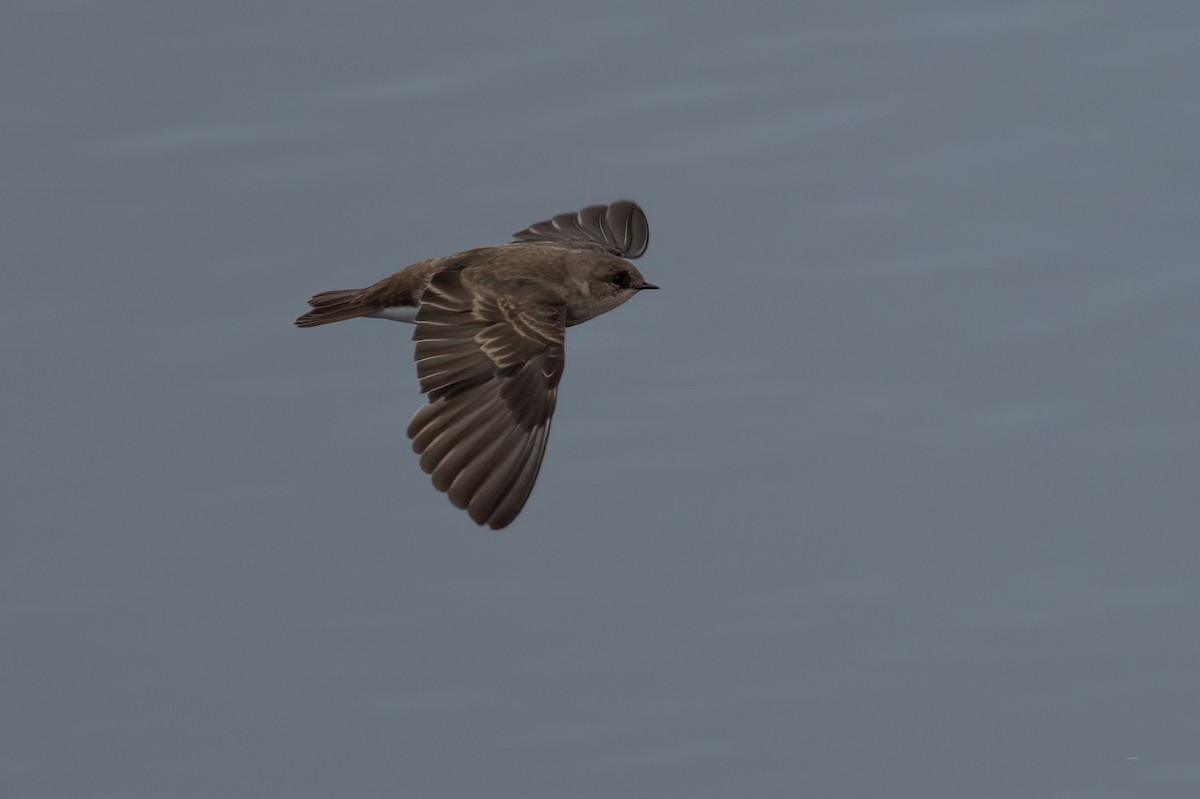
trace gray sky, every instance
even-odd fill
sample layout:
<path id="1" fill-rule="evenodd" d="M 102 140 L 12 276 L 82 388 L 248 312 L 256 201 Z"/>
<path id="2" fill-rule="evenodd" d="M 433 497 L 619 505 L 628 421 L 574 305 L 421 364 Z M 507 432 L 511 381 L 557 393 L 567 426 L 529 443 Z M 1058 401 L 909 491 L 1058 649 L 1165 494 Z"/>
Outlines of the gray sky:
<path id="1" fill-rule="evenodd" d="M 188 5 L 117 2 L 8 3 L 0 13 L 3 260 L 8 304 L 0 337 L 5 382 L 0 579 L 0 794 L 17 797 L 406 796 L 433 797 L 1194 797 L 1200 792 L 1197 616 L 1198 278 L 1196 130 L 1200 121 L 1200 9 L 1176 2 L 577 4 L 219 2 Z M 416 260 L 492 243 L 548 215 L 628 195 L 646 207 L 653 235 L 642 271 L 663 288 L 568 333 L 566 370 L 545 468 L 522 518 L 502 535 L 478 529 L 427 483 L 403 433 L 420 402 L 407 327 L 368 320 L 301 332 L 290 325 L 313 291 L 365 285 Z"/>

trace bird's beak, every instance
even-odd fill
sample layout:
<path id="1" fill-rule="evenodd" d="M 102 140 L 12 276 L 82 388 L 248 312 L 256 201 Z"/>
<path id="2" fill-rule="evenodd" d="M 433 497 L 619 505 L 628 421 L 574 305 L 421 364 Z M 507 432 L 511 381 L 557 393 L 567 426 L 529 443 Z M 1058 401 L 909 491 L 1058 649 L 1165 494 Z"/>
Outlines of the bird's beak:
<path id="1" fill-rule="evenodd" d="M 659 286 L 652 284 L 648 283 L 644 283 L 643 285 L 639 287 L 639 290 L 653 289 L 655 290 L 659 289 Z"/>

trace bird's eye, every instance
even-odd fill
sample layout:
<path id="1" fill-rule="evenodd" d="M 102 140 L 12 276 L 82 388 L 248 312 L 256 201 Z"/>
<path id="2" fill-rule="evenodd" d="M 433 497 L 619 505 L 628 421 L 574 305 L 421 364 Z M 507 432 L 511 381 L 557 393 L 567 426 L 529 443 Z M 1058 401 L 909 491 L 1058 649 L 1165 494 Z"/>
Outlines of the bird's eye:
<path id="1" fill-rule="evenodd" d="M 619 271 L 614 274 L 612 278 L 612 283 L 620 289 L 626 289 L 630 287 L 632 279 L 631 274 L 625 271 Z"/>

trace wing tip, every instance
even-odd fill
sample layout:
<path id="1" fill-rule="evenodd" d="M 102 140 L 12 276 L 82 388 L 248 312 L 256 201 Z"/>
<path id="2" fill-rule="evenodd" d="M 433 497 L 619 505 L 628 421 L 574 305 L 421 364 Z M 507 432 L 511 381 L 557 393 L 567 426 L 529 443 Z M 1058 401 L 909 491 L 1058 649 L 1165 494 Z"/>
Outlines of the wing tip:
<path id="1" fill-rule="evenodd" d="M 640 257 L 647 251 L 649 242 L 649 225 L 645 212 L 635 201 L 622 198 L 607 204 L 591 205 L 574 212 L 566 212 L 533 224 L 513 234 L 512 238 L 519 242 L 551 242 L 602 247 L 610 253 L 632 259 Z"/>

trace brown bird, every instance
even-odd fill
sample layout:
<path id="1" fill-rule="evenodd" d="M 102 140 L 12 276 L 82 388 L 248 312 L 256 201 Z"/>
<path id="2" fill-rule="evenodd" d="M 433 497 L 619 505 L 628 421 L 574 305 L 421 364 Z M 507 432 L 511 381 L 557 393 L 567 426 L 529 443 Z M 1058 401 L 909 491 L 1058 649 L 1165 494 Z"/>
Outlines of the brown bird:
<path id="1" fill-rule="evenodd" d="M 510 524 L 524 507 L 540 471 L 563 369 L 565 329 L 618 307 L 643 289 L 655 289 L 629 261 L 645 253 L 649 240 L 648 222 L 642 209 L 630 200 L 620 200 L 608 205 L 596 205 L 539 222 L 513 235 L 515 242 L 418 262 L 366 288 L 320 292 L 309 300 L 310 310 L 295 321 L 296 326 L 313 327 L 360 316 L 416 323 L 413 336 L 420 389 L 428 398 L 406 430 L 423 469 L 458 508 L 465 508 L 475 522 L 498 530 Z"/>

